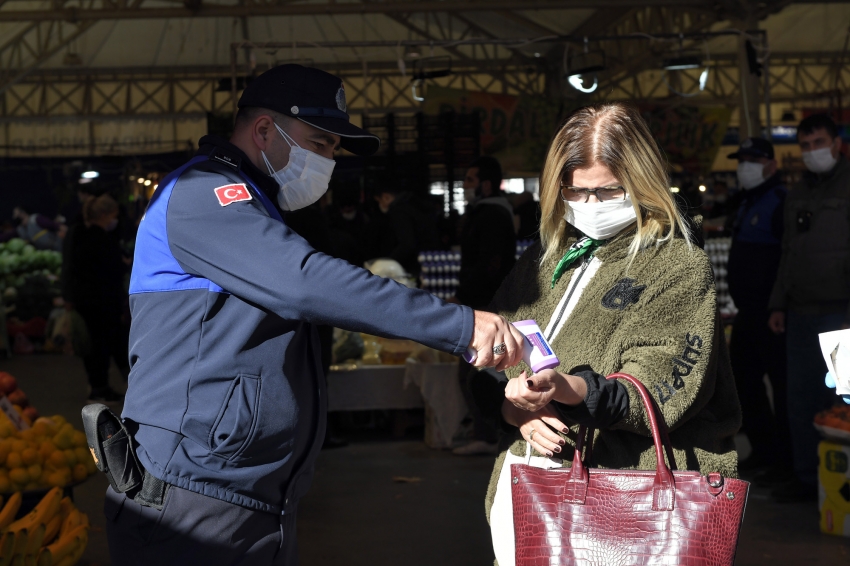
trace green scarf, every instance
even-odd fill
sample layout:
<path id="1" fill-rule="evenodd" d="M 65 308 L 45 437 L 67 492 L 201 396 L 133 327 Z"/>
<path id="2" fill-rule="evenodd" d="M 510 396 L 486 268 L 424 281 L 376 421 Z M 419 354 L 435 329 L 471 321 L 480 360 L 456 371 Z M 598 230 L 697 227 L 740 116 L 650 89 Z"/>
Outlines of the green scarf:
<path id="1" fill-rule="evenodd" d="M 595 240 L 589 237 L 584 237 L 571 246 L 557 265 L 552 276 L 551 288 L 553 288 L 565 271 L 578 259 L 587 253 L 591 258 L 596 249 L 606 241 L 602 240 Z"/>

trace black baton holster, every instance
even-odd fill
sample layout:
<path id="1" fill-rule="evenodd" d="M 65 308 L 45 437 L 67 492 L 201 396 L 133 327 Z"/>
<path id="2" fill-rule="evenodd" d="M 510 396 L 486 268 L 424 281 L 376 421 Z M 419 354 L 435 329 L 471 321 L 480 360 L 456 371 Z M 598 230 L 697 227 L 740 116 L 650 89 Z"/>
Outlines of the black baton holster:
<path id="1" fill-rule="evenodd" d="M 103 404 L 92 404 L 84 407 L 82 411 L 82 419 L 89 447 L 98 469 L 106 475 L 112 488 L 118 493 L 133 492 L 142 485 L 145 471 L 138 461 L 133 443 L 133 439 L 119 417 Z"/>

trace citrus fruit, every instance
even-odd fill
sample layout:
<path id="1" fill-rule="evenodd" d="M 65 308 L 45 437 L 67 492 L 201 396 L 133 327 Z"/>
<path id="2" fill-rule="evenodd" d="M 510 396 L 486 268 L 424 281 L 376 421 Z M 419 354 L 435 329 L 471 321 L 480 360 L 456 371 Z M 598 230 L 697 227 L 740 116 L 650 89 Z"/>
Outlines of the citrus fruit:
<path id="1" fill-rule="evenodd" d="M 6 466 L 8 469 L 19 468 L 23 466 L 23 460 L 20 452 L 15 451 L 9 453 L 6 459 Z"/>
<path id="2" fill-rule="evenodd" d="M 41 455 L 37 449 L 32 447 L 29 447 L 21 452 L 21 457 L 24 464 L 27 465 L 40 464 L 41 460 Z"/>
<path id="3" fill-rule="evenodd" d="M 11 469 L 9 473 L 9 479 L 16 484 L 21 485 L 27 484 L 30 478 L 27 470 L 21 467 L 16 467 Z"/>
<path id="4" fill-rule="evenodd" d="M 72 467 L 78 463 L 77 455 L 74 450 L 69 448 L 70 449 L 63 450 L 64 455 L 68 465 Z"/>
<path id="5" fill-rule="evenodd" d="M 73 469 L 72 476 L 74 481 L 77 482 L 85 480 L 88 475 L 88 472 L 84 464 L 77 464 Z"/>

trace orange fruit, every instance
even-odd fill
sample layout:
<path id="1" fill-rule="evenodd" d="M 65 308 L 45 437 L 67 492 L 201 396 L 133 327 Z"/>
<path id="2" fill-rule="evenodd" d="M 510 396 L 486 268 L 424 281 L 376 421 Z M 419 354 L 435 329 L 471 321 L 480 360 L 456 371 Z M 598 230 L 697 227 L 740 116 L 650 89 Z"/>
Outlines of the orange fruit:
<path id="1" fill-rule="evenodd" d="M 2 422 L 0 425 L 0 438 L 8 438 L 14 434 L 15 428 L 8 422 Z"/>
<path id="2" fill-rule="evenodd" d="M 4 476 L 0 476 L 0 493 L 8 493 L 12 491 L 12 484 L 8 476 L 2 475 Z"/>
<path id="3" fill-rule="evenodd" d="M 16 484 L 20 485 L 24 485 L 28 483 L 30 479 L 29 475 L 26 469 L 19 467 L 17 467 L 10 470 L 9 475 L 9 479 Z"/>
<path id="4" fill-rule="evenodd" d="M 39 447 L 39 451 L 44 459 L 47 460 L 54 451 L 58 450 L 52 440 L 48 439 L 42 441 Z"/>
<path id="5" fill-rule="evenodd" d="M 64 451 L 58 450 L 58 449 L 51 453 L 48 459 L 48 465 L 49 465 L 55 468 L 59 468 L 66 467 L 68 463 L 66 459 Z"/>
<path id="6" fill-rule="evenodd" d="M 19 435 L 21 439 L 30 444 L 35 442 L 37 436 L 35 430 L 31 428 L 19 432 Z"/>
<path id="7" fill-rule="evenodd" d="M 85 480 L 88 475 L 88 472 L 84 464 L 78 464 L 73 468 L 72 475 L 74 482 L 79 482 Z"/>
<path id="8" fill-rule="evenodd" d="M 78 463 L 77 455 L 73 449 L 67 449 L 63 451 L 64 455 L 68 465 L 72 467 Z"/>
<path id="9" fill-rule="evenodd" d="M 28 443 L 15 437 L 15 439 L 13 439 L 11 444 L 12 448 L 12 451 L 18 452 L 22 452 L 28 447 Z"/>
<path id="10" fill-rule="evenodd" d="M 65 478 L 65 474 L 59 471 L 53 471 L 48 477 L 48 484 L 53 487 L 64 487 L 68 483 Z"/>
<path id="11" fill-rule="evenodd" d="M 64 450 L 68 449 L 73 447 L 72 432 L 61 430 L 53 437 L 53 441 L 58 448 Z"/>
<path id="12" fill-rule="evenodd" d="M 77 464 L 83 464 L 87 459 L 92 459 L 91 452 L 86 448 L 78 447 L 73 449 L 77 458 Z"/>
<path id="13" fill-rule="evenodd" d="M 76 429 L 72 434 L 72 442 L 74 447 L 78 447 L 85 448 L 87 447 L 87 439 L 85 433 Z"/>
<path id="14" fill-rule="evenodd" d="M 6 459 L 6 467 L 11 470 L 13 468 L 19 468 L 24 465 L 22 457 L 20 452 L 15 451 L 9 453 Z"/>
<path id="15" fill-rule="evenodd" d="M 60 426 L 66 423 L 67 423 L 67 418 L 66 420 L 64 416 L 58 414 L 48 418 L 52 421 L 58 426 Z"/>
<path id="16" fill-rule="evenodd" d="M 27 467 L 27 471 L 30 478 L 35 481 L 41 476 L 42 472 L 42 467 L 38 464 L 34 464 Z"/>
<path id="17" fill-rule="evenodd" d="M 9 454 L 11 450 L 11 446 L 4 444 L 0 444 L 0 465 L 3 465 L 5 463 L 6 459 Z"/>
<path id="18" fill-rule="evenodd" d="M 37 449 L 32 447 L 30 447 L 21 452 L 21 457 L 25 465 L 41 464 L 41 455 Z"/>

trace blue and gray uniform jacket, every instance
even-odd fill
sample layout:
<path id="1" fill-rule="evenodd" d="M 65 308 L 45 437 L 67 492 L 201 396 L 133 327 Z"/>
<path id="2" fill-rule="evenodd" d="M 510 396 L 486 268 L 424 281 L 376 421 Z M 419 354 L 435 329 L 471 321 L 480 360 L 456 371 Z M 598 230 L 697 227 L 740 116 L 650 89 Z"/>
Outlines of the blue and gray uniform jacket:
<path id="1" fill-rule="evenodd" d="M 738 309 L 752 309 L 766 312 L 769 298 L 780 264 L 785 198 L 788 192 L 781 180 L 781 176 L 777 172 L 758 186 L 744 192 L 732 226 L 732 239 L 727 268 L 727 279 L 731 296 Z"/>
<path id="2" fill-rule="evenodd" d="M 322 324 L 394 338 L 407 338 L 455 355 L 465 352 L 473 333 L 473 313 L 469 308 L 448 304 L 423 291 L 411 289 L 314 250 L 286 225 L 273 201 L 278 185 L 254 166 L 239 149 L 225 141 L 209 136 L 202 138 L 200 154 L 162 180 L 139 227 L 130 288 L 132 319 L 130 342 L 131 373 L 122 417 L 137 441 L 140 461 L 151 475 L 179 487 L 250 508 L 276 513 L 291 513 L 309 486 L 313 465 L 324 436 L 326 400 L 315 324 Z M 215 189 L 236 184 L 235 190 Z"/>

